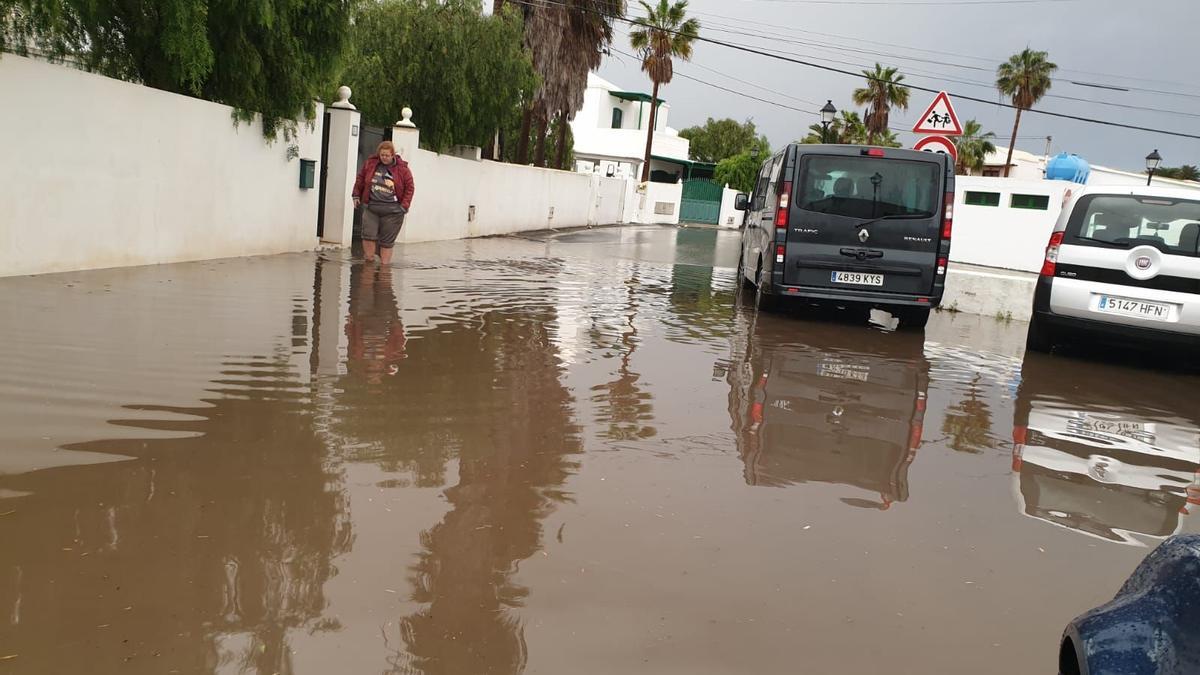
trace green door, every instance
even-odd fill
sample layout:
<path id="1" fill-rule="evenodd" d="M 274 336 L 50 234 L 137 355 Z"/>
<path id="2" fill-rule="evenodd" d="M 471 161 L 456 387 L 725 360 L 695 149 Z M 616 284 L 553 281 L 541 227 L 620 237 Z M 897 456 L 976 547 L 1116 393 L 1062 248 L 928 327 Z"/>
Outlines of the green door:
<path id="1" fill-rule="evenodd" d="M 680 222 L 717 224 L 719 220 L 722 195 L 723 189 L 721 185 L 708 179 L 689 179 L 683 183 L 680 217 Z"/>

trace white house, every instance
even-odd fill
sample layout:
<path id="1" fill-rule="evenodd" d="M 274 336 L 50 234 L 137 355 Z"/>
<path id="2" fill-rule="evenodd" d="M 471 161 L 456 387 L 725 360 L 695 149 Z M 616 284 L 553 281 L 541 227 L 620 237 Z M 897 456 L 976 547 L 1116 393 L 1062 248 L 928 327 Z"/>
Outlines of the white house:
<path id="1" fill-rule="evenodd" d="M 1009 179 L 1030 180 L 1038 180 L 1043 178 L 1049 157 L 1014 149 L 1009 175 Z M 1092 164 L 1087 182 L 1088 185 L 1111 185 L 1130 186 L 1145 185 L 1147 177 L 1145 173 L 1126 171 Z M 1008 147 L 997 147 L 995 151 L 987 156 L 981 175 L 987 177 L 1002 177 Z M 1175 187 L 1200 191 L 1200 183 L 1156 177 L 1153 180 L 1156 185 Z"/>
<path id="2" fill-rule="evenodd" d="M 641 174 L 650 117 L 651 94 L 624 90 L 590 72 L 583 107 L 571 122 L 577 171 L 637 179 Z M 664 182 L 669 178 L 686 178 L 697 164 L 689 161 L 689 140 L 679 137 L 677 130 L 668 126 L 670 106 L 660 98 L 655 127 L 651 165 L 652 177 Z"/>

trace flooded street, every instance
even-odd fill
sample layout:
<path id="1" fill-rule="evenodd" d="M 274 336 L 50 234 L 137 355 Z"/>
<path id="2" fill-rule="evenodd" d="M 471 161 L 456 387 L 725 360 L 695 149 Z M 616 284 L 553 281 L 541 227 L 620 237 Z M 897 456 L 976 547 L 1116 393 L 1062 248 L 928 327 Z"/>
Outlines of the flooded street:
<path id="1" fill-rule="evenodd" d="M 646 673 L 1053 673 L 1061 630 L 1077 614 L 1109 600 L 1153 545 L 1174 532 L 1200 532 L 1200 377 L 1089 358 L 1024 356 L 1025 323 L 937 313 L 923 335 L 819 317 L 758 315 L 734 287 L 737 231 L 629 227 L 397 247 L 393 268 L 381 270 L 330 252 L 0 279 L 0 651 L 0 673 Z"/>

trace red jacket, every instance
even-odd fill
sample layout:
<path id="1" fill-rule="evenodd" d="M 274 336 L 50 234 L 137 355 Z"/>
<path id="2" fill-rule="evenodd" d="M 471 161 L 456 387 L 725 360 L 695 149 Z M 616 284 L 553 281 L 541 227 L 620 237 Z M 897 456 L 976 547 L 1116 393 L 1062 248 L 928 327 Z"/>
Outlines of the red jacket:
<path id="1" fill-rule="evenodd" d="M 407 163 L 397 155 L 390 169 L 395 185 L 396 195 L 400 204 L 406 211 L 409 209 L 414 192 L 414 186 L 412 174 Z M 366 160 L 357 175 L 351 197 L 357 197 L 363 205 L 369 202 L 373 175 L 380 162 L 378 155 L 373 155 Z"/>

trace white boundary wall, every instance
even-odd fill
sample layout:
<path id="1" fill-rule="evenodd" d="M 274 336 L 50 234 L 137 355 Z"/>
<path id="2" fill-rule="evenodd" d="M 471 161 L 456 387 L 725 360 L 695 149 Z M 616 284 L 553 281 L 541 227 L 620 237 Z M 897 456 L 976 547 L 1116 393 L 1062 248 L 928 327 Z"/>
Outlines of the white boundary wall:
<path id="1" fill-rule="evenodd" d="M 598 175 L 592 175 L 592 189 L 595 196 L 593 207 L 588 220 L 588 225 L 605 225 L 623 222 L 622 218 L 625 206 L 627 179 L 606 178 Z"/>
<path id="2" fill-rule="evenodd" d="M 727 184 L 723 189 L 718 225 L 719 227 L 735 229 L 739 229 L 743 220 L 744 212 L 739 211 L 734 208 L 736 196 L 739 191 L 729 188 Z"/>
<path id="3" fill-rule="evenodd" d="M 1066 191 L 1082 189 L 1080 185 L 1063 181 L 957 176 L 955 187 L 956 191 L 951 256 L 951 261 L 997 268 L 1036 272 L 1041 269 L 1045 248 L 1054 225 L 1061 211 Z M 1047 196 L 1048 210 L 1035 210 L 1011 207 L 1012 194 Z M 999 206 L 965 205 L 967 192 L 999 193 Z"/>
<path id="4" fill-rule="evenodd" d="M 416 186 L 412 206 L 397 242 L 424 242 L 506 234 L 560 227 L 621 223 L 627 182 L 623 179 L 462 158 L 409 148 L 402 153 L 410 165 Z"/>
<path id="5" fill-rule="evenodd" d="M 234 127 L 232 108 L 5 53 L 0 58 L 0 90 L 12 95 L 0 110 L 0 276 L 268 254 L 309 249 L 315 247 L 318 189 L 299 189 L 300 160 L 287 158 L 287 141 L 265 142 L 259 121 Z M 300 158 L 320 160 L 320 128 L 301 124 L 297 140 Z"/>
<path id="6" fill-rule="evenodd" d="M 683 182 L 671 183 L 662 183 L 648 182 L 637 185 L 634 195 L 636 203 L 636 210 L 631 222 L 643 224 L 678 224 L 682 195 Z"/>
<path id="7" fill-rule="evenodd" d="M 300 159 L 320 160 L 322 106 L 315 125 L 302 124 L 295 142 L 264 140 L 260 121 L 234 126 L 232 108 L 31 59 L 6 54 L 0 58 L 0 89 L 22 94 L 28 101 L 0 109 L 0 276 L 32 274 L 246 256 L 314 249 L 320 182 L 309 190 L 299 188 Z M 636 181 L 460 158 L 417 149 L 419 130 L 397 125 L 393 139 L 411 166 L 417 185 L 414 201 L 399 242 L 457 239 L 546 229 L 635 222 L 677 224 L 682 184 L 650 184 L 642 189 Z M 349 176 L 338 179 L 337 151 L 352 157 L 357 113 L 338 109 L 330 129 L 331 172 L 326 203 L 326 240 L 349 245 Z M 287 158 L 293 142 L 299 157 Z"/>

